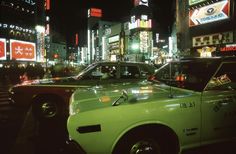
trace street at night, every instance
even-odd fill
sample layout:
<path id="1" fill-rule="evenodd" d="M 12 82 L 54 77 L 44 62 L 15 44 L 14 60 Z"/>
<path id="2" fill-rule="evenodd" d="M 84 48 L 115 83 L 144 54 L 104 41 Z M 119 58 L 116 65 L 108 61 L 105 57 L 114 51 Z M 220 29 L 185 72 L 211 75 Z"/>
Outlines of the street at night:
<path id="1" fill-rule="evenodd" d="M 236 4 L 235 0 L 92 0 L 0 0 L 0 154 L 236 154 L 236 149 Z"/>

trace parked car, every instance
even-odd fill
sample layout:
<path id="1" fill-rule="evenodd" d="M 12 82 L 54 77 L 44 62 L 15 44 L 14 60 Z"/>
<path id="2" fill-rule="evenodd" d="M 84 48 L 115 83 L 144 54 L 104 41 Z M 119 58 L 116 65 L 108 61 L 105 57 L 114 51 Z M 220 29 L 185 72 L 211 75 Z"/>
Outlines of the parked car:
<path id="1" fill-rule="evenodd" d="M 152 74 L 153 74 L 156 68 L 152 64 L 129 62 L 98 62 L 90 65 L 79 73 L 77 76 L 54 78 L 35 80 L 24 81 L 23 83 L 15 85 L 9 90 L 11 97 L 12 101 L 14 101 L 16 105 L 25 105 L 27 106 L 32 105 L 33 113 L 37 119 L 42 120 L 48 120 L 55 119 L 63 117 L 68 116 L 68 106 L 70 96 L 74 92 L 76 88 L 83 87 L 100 86 L 106 84 L 110 85 L 114 83 L 121 83 L 136 82 L 143 79 Z"/>
<path id="2" fill-rule="evenodd" d="M 217 142 L 235 139 L 236 135 L 236 57 L 226 57 L 224 58 L 191 58 L 170 62 L 159 69 L 154 76 L 150 77 L 149 81 L 141 82 L 135 84 L 97 87 L 86 89 L 77 89 L 72 95 L 70 101 L 70 115 L 67 122 L 67 127 L 70 139 L 68 143 L 77 149 L 79 153 L 85 153 L 89 154 L 96 153 L 130 154 L 141 153 L 170 154 L 175 154 L 187 149 Z"/>

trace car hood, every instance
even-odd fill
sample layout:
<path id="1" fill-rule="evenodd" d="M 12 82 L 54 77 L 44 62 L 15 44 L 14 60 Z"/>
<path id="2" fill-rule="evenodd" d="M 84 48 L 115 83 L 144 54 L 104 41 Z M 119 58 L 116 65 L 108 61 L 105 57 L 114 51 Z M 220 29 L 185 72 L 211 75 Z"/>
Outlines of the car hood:
<path id="1" fill-rule="evenodd" d="M 74 114 L 78 112 L 82 112 L 102 108 L 118 106 L 131 105 L 142 103 L 147 103 L 153 101 L 161 101 L 173 98 L 185 97 L 193 94 L 193 91 L 178 88 L 170 87 L 164 84 L 153 84 L 149 82 L 142 82 L 138 83 L 133 83 L 120 85 L 113 85 L 88 88 L 81 88 L 76 90 L 73 94 L 70 101 L 70 114 Z"/>

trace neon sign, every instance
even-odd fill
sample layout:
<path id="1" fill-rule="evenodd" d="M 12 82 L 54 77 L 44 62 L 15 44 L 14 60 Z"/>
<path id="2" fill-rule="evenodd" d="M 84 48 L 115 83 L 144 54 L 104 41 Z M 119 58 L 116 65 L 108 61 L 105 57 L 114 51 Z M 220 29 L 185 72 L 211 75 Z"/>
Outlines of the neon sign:
<path id="1" fill-rule="evenodd" d="M 24 28 L 20 26 L 12 24 L 0 23 L 0 30 L 1 28 L 4 29 L 8 29 L 12 30 L 21 31 L 23 32 L 35 34 L 36 32 L 37 31 L 28 28 Z"/>
<path id="2" fill-rule="evenodd" d="M 102 17 L 102 10 L 97 8 L 92 8 L 88 10 L 88 17 Z"/>
<path id="3" fill-rule="evenodd" d="M 4 39 L 0 38 L 0 60 L 6 60 L 6 39 Z"/>
<path id="4" fill-rule="evenodd" d="M 132 16 L 131 18 L 131 22 L 129 24 L 129 29 L 132 30 L 130 29 L 141 28 L 152 28 L 152 21 L 150 18 L 149 20 L 147 16 L 143 16 L 143 14 L 141 17 L 146 17 L 144 18 L 146 19 L 148 20 L 142 20 L 145 19 L 143 18 L 144 19 L 139 20 L 141 19 L 135 19 L 135 16 Z"/>
<path id="5" fill-rule="evenodd" d="M 189 13 L 189 26 L 194 26 L 209 23 L 221 20 L 228 19 L 229 19 L 230 9 L 230 7 L 229 0 L 225 0 L 218 2 L 198 9 L 192 10 Z"/>
<path id="6" fill-rule="evenodd" d="M 36 56 L 35 43 L 28 42 L 15 40 L 10 40 L 10 47 L 11 57 L 10 57 L 11 59 L 27 61 L 34 61 L 36 60 Z"/>
<path id="7" fill-rule="evenodd" d="M 36 4 L 34 0 L 22 0 L 22 1 L 31 5 L 35 5 Z"/>
<path id="8" fill-rule="evenodd" d="M 220 48 L 220 51 L 223 52 L 232 51 L 236 51 L 236 44 L 231 44 L 233 45 L 227 45 L 224 47 Z"/>

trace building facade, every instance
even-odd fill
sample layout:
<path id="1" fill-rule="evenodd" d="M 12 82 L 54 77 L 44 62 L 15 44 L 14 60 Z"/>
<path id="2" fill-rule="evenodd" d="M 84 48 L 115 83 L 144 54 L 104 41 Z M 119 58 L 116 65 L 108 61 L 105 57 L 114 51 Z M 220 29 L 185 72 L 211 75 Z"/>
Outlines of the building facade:
<path id="1" fill-rule="evenodd" d="M 27 62 L 33 62 L 40 61 L 39 57 L 42 53 L 37 52 L 38 49 L 37 44 L 38 40 L 36 39 L 41 36 L 37 35 L 37 30 L 35 29 L 36 25 L 43 23 L 42 17 L 42 13 L 44 9 L 44 5 L 43 0 L 2 0 L 0 3 L 0 61 L 3 63 L 12 61 Z"/>
<path id="2" fill-rule="evenodd" d="M 186 1 L 180 0 L 176 0 L 176 6 L 177 14 L 176 18 L 177 36 L 177 47 L 183 54 L 186 53 L 191 56 L 199 56 L 206 57 L 213 56 L 236 55 L 236 5 L 235 0 L 190 0 Z"/>

